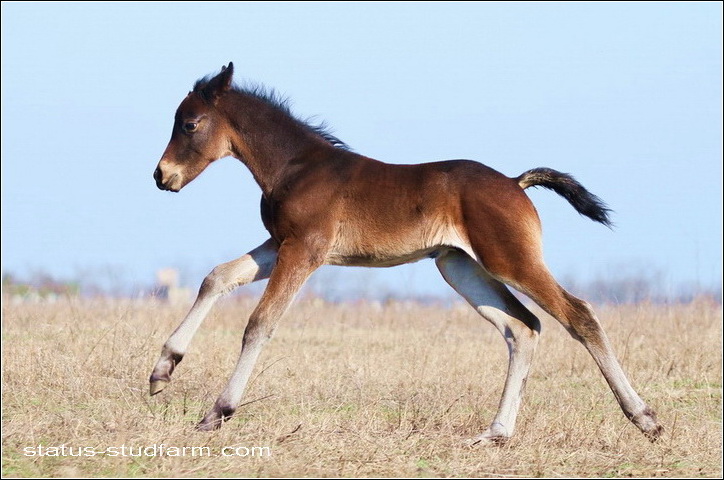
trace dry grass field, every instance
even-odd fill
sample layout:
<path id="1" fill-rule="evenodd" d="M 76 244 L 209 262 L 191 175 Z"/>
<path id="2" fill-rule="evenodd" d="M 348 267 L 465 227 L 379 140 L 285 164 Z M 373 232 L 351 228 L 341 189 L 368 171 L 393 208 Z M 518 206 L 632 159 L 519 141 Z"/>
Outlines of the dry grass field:
<path id="1" fill-rule="evenodd" d="M 553 319 L 543 316 L 543 333 L 514 438 L 505 446 L 469 448 L 462 441 L 482 431 L 494 416 L 508 363 L 505 345 L 497 332 L 465 305 L 444 308 L 392 302 L 383 306 L 368 303 L 331 305 L 312 298 L 296 302 L 262 355 L 244 400 L 248 403 L 218 433 L 199 433 L 193 428 L 221 390 L 236 361 L 244 325 L 254 302 L 232 298 L 220 304 L 206 320 L 169 387 L 154 399 L 147 396 L 147 379 L 165 340 L 187 309 L 153 302 L 63 300 L 50 304 L 16 304 L 5 299 L 2 311 L 2 472 L 4 477 L 169 477 L 289 477 L 293 476 L 502 477 L 722 477 L 722 313 L 719 305 L 703 300 L 686 305 L 642 305 L 598 308 L 598 313 L 635 388 L 657 412 L 666 430 L 659 442 L 651 445 L 624 417 L 589 355 Z"/>

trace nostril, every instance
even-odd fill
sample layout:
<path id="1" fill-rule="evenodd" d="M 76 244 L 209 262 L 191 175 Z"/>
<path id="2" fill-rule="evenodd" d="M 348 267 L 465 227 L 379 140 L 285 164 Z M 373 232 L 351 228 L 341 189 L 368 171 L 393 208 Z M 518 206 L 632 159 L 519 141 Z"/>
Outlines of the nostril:
<path id="1" fill-rule="evenodd" d="M 160 182 L 162 175 L 161 171 L 159 167 L 157 167 L 154 172 L 153 175 L 153 177 L 156 182 Z"/>

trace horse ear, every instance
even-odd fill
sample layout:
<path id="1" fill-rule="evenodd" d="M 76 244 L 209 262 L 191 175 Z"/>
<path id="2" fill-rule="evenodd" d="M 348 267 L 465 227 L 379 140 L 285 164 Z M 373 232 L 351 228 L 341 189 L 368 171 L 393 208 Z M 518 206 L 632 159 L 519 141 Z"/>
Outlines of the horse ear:
<path id="1" fill-rule="evenodd" d="M 207 98 L 215 101 L 226 92 L 231 89 L 232 84 L 233 70 L 234 70 L 232 61 L 228 66 L 221 66 L 221 72 L 211 79 L 204 88 L 204 93 Z"/>

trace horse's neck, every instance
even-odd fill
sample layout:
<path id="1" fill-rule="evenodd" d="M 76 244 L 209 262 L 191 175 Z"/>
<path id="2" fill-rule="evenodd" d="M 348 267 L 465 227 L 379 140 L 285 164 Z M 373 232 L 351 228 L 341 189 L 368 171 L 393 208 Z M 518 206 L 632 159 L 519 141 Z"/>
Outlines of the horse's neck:
<path id="1" fill-rule="evenodd" d="M 290 161 L 303 159 L 306 153 L 323 143 L 292 118 L 257 100 L 241 99 L 228 109 L 230 124 L 235 126 L 231 142 L 233 155 L 247 166 L 264 193 L 267 197 L 284 176 Z"/>

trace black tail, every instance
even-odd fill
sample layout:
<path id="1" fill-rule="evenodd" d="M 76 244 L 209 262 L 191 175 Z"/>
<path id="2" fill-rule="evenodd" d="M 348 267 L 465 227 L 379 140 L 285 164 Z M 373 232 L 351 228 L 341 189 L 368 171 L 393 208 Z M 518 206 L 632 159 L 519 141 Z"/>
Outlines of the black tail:
<path id="1" fill-rule="evenodd" d="M 573 176 L 548 168 L 537 168 L 526 171 L 515 179 L 523 189 L 534 186 L 540 186 L 553 190 L 564 198 L 581 214 L 610 228 L 613 224 L 608 216 L 611 211 L 601 199 L 584 188 Z"/>

